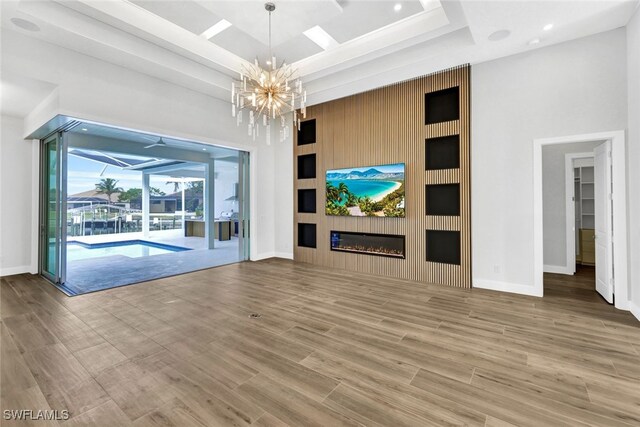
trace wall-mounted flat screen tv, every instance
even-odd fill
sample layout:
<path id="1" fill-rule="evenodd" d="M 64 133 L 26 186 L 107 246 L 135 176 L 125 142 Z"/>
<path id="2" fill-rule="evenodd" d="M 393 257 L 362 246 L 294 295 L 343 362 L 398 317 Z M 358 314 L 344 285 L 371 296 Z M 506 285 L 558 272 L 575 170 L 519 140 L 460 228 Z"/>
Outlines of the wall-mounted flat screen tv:
<path id="1" fill-rule="evenodd" d="M 405 163 L 394 164 L 365 167 L 358 167 L 326 171 L 326 202 L 325 211 L 327 215 L 348 216 L 405 217 Z"/>

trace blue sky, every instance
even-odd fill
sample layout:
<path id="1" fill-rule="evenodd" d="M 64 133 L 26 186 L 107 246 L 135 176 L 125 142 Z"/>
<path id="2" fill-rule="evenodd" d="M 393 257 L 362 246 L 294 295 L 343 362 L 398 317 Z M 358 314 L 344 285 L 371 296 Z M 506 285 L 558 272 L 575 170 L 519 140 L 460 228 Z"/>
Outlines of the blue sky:
<path id="1" fill-rule="evenodd" d="M 351 168 L 332 170 L 326 171 L 329 173 L 346 173 L 356 171 L 363 172 L 372 168 L 384 173 L 403 173 L 405 169 L 404 163 L 399 163 L 397 164 L 381 165 Z"/>
<path id="2" fill-rule="evenodd" d="M 95 184 L 104 178 L 112 178 L 118 180 L 118 186 L 122 187 L 126 190 L 130 188 L 142 188 L 142 174 L 138 172 L 124 170 L 109 165 L 101 177 L 100 174 L 105 165 L 101 163 L 69 155 L 68 158 L 68 179 L 67 183 L 69 195 L 90 190 L 95 189 Z M 159 176 L 151 176 L 151 186 L 156 187 L 168 194 L 173 193 L 174 188 L 173 184 L 166 185 L 165 183 L 168 178 Z"/>

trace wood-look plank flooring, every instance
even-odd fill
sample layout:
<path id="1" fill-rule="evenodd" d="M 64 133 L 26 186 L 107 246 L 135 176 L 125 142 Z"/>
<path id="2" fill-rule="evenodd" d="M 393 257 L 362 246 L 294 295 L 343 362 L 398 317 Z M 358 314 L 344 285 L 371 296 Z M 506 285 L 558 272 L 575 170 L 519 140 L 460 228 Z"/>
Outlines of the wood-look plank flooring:
<path id="1" fill-rule="evenodd" d="M 614 309 L 595 294 L 589 270 L 580 270 L 576 276 L 546 275 L 546 295 L 543 299 L 479 290 L 463 290 L 372 276 L 280 260 L 237 264 L 71 298 L 65 296 L 39 277 L 24 275 L 1 278 L 1 409 L 67 409 L 72 417 L 66 421 L 3 422 L 3 425 L 117 426 L 410 426 L 441 425 L 518 426 L 621 426 L 640 425 L 640 323 L 628 313 Z"/>

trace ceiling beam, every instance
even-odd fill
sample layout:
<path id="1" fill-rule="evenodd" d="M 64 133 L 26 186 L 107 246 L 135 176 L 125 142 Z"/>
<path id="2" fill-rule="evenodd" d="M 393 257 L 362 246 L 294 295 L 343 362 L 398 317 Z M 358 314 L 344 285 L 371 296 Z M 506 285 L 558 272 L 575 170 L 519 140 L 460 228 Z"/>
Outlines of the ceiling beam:
<path id="1" fill-rule="evenodd" d="M 179 171 L 186 172 L 188 171 L 193 172 L 195 171 L 189 167 L 195 164 L 183 163 L 179 163 L 177 164 L 164 165 L 145 167 L 141 167 L 134 170 L 139 171 L 146 173 L 153 174 L 165 174 L 168 172 L 174 172 Z M 205 171 L 201 171 L 201 175 L 203 175 Z M 195 166 L 199 166 L 197 163 Z"/>
<path id="2" fill-rule="evenodd" d="M 140 6 L 125 0 L 114 0 L 99 2 L 92 0 L 77 0 L 73 1 L 65 0 L 59 2 L 67 7 L 76 8 L 84 11 L 91 10 L 92 14 L 98 16 L 109 24 L 134 34 L 171 50 L 178 49 L 184 53 L 188 53 L 193 56 L 207 61 L 210 65 L 219 70 L 234 73 L 239 73 L 242 65 L 248 66 L 250 63 L 236 55 L 181 27 L 156 15 Z"/>

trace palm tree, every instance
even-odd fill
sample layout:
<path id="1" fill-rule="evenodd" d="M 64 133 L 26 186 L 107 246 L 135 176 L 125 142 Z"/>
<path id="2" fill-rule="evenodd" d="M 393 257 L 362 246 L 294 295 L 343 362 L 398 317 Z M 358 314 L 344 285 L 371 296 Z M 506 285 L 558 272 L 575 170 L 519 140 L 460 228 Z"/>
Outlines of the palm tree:
<path id="1" fill-rule="evenodd" d="M 107 195 L 109 203 L 111 203 L 111 196 L 115 193 L 120 193 L 124 191 L 121 187 L 117 187 L 118 180 L 110 178 L 104 178 L 106 179 L 101 179 L 99 183 L 95 184 L 96 188 L 96 194 L 103 194 Z"/>
<path id="2" fill-rule="evenodd" d="M 160 188 L 155 187 L 149 187 L 149 192 L 150 196 L 164 196 L 167 194 L 159 189 Z"/>
<path id="3" fill-rule="evenodd" d="M 350 193 L 348 187 L 344 182 L 340 182 L 337 188 L 338 188 L 339 197 L 339 201 L 342 201 L 342 197 L 348 198 L 348 197 Z"/>
<path id="4" fill-rule="evenodd" d="M 178 181 L 168 181 L 164 184 L 168 185 L 173 184 L 174 186 L 174 193 L 176 193 L 180 191 L 180 182 Z"/>
<path id="5" fill-rule="evenodd" d="M 329 202 L 335 203 L 339 201 L 339 194 L 338 189 L 329 182 L 326 183 L 326 188 L 327 198 Z"/>

